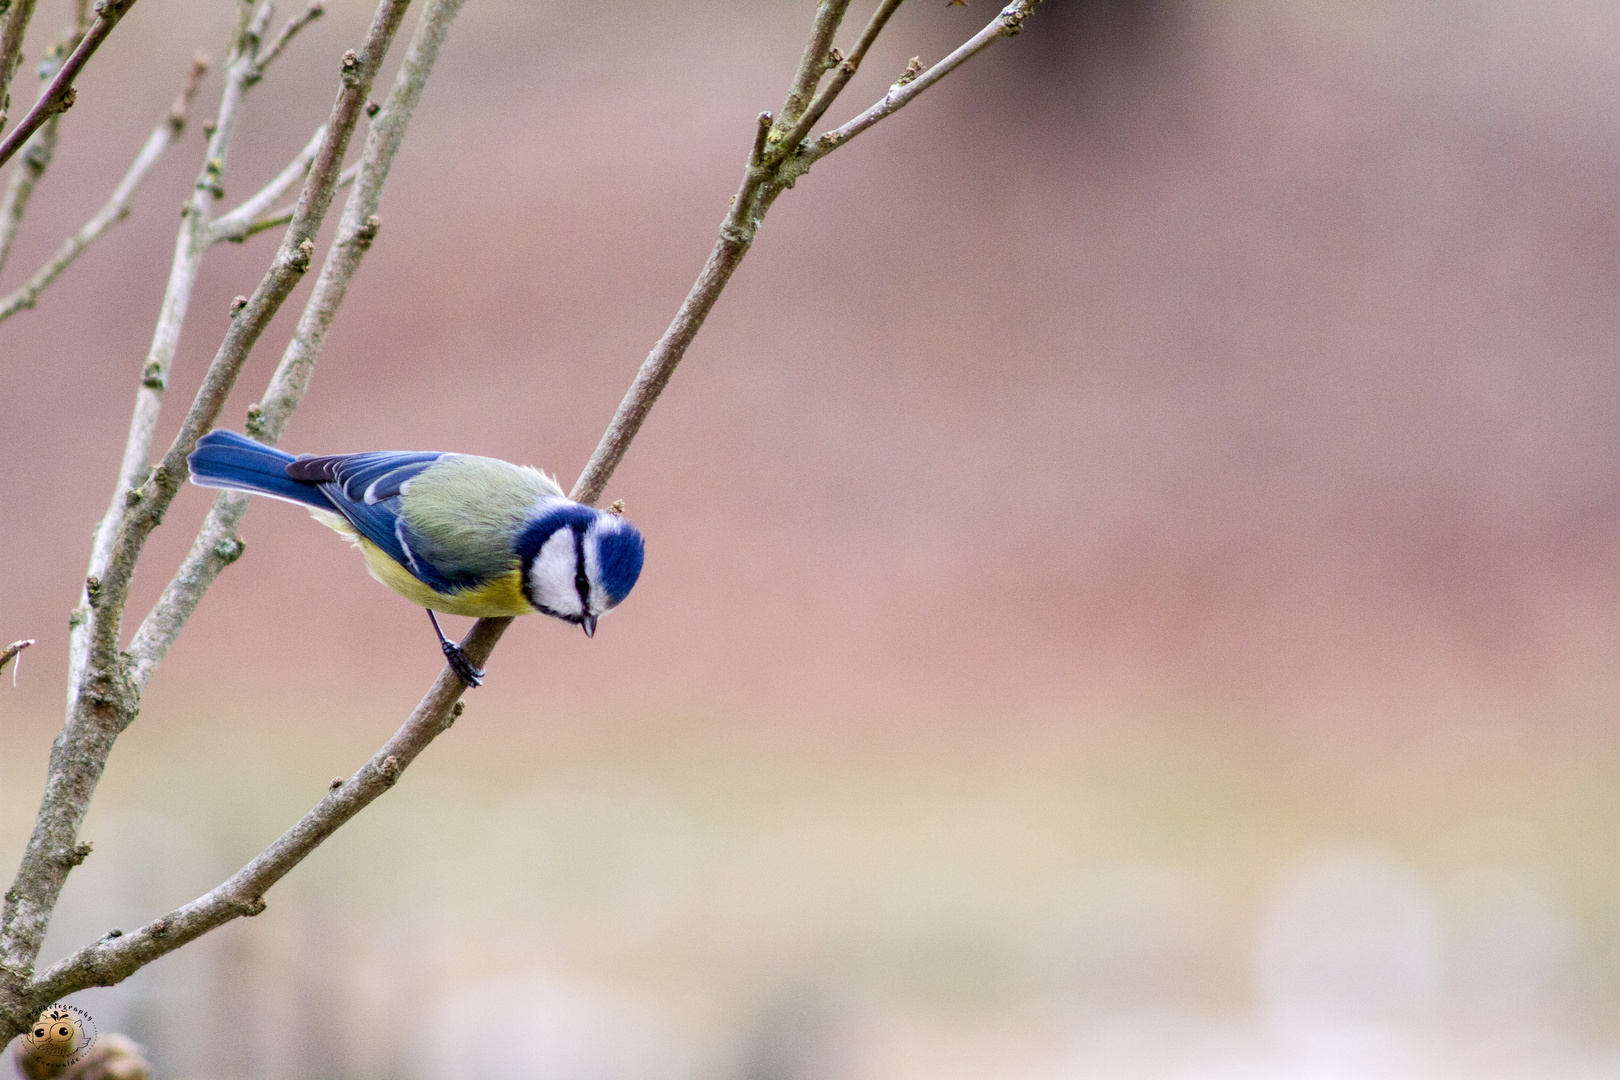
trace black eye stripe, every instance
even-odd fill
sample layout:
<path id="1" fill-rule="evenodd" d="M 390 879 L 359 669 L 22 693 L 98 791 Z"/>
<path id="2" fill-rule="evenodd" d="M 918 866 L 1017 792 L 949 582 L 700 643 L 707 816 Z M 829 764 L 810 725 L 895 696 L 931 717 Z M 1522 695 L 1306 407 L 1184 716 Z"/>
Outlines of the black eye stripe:
<path id="1" fill-rule="evenodd" d="M 590 582 L 587 572 L 584 545 L 584 529 L 576 526 L 574 530 L 575 538 L 576 572 L 575 585 L 580 599 L 582 614 L 589 613 L 590 609 L 589 599 L 590 591 Z"/>

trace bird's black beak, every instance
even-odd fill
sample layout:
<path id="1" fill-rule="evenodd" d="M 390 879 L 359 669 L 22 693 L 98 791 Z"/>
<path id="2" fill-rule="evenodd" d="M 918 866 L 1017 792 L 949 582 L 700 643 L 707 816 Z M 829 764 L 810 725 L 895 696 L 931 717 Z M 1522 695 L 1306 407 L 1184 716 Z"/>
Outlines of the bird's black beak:
<path id="1" fill-rule="evenodd" d="M 582 627 L 586 636 L 589 638 L 594 637 L 598 616 L 586 613 L 581 620 Z"/>

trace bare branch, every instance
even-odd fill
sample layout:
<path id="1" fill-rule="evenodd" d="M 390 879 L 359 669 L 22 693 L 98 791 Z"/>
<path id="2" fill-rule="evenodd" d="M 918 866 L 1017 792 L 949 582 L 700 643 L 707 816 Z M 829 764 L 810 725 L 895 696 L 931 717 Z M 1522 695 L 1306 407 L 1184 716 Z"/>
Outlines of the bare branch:
<path id="1" fill-rule="evenodd" d="M 903 0 L 882 0 L 849 55 L 837 62 L 833 78 L 820 90 L 790 131 L 780 139 L 780 152 L 785 155 L 794 151 L 852 78 L 876 38 Z"/>
<path id="2" fill-rule="evenodd" d="M 12 167 L 4 195 L 0 200 L 0 266 L 4 265 L 18 233 L 33 191 L 46 172 L 53 157 L 58 135 L 60 114 L 51 116 L 27 141 L 20 160 Z M 47 80 L 59 70 L 62 61 L 80 41 L 83 27 L 82 22 L 77 31 L 51 47 L 45 63 L 41 65 L 41 80 Z M 3 123 L 3 110 L 0 110 L 0 123 Z"/>
<path id="3" fill-rule="evenodd" d="M 288 21 L 269 47 L 262 55 L 256 66 L 254 79 L 262 78 L 263 72 L 282 52 L 293 38 L 305 27 L 323 15 L 325 11 L 323 0 L 312 0 L 303 12 Z"/>
<path id="4" fill-rule="evenodd" d="M 96 531 L 86 579 L 99 581 L 106 574 L 119 528 L 128 509 L 130 494 L 148 479 L 153 444 L 171 368 L 208 241 L 208 225 L 214 201 L 223 194 L 222 184 L 242 107 L 250 87 L 260 39 L 272 12 L 266 1 L 255 12 L 251 4 L 243 3 L 226 68 L 219 109 L 211 128 L 203 164 L 194 187 L 182 207 L 173 260 L 149 349 L 140 371 L 136 399 L 120 469 L 108 507 Z M 89 653 L 93 611 L 86 595 L 70 620 L 68 693 L 70 713 L 75 707 Z"/>
<path id="5" fill-rule="evenodd" d="M 305 391 L 314 365 L 351 280 L 378 230 L 377 210 L 386 179 L 443 41 L 464 0 L 434 0 L 422 13 L 390 93 L 372 124 L 360 162 L 343 175 L 360 177 L 346 203 L 334 243 L 263 399 L 249 410 L 248 430 L 258 439 L 276 444 Z M 180 569 L 138 629 L 131 642 L 132 679 L 143 688 L 214 578 L 242 553 L 242 542 L 236 534 L 249 501 L 245 495 L 223 491 L 217 498 Z"/>
<path id="6" fill-rule="evenodd" d="M 0 141 L 0 165 L 11 158 L 41 124 L 51 117 L 69 109 L 77 96 L 72 81 L 128 10 L 133 7 L 136 0 L 101 0 L 96 20 L 52 79 L 36 103 L 17 126 Z"/>
<path id="7" fill-rule="evenodd" d="M 914 78 L 894 84 L 881 100 L 844 125 L 819 137 L 798 155 L 805 168 L 831 151 L 900 109 L 963 63 L 997 41 L 1020 33 L 1024 22 L 1042 0 L 1013 0 L 982 30 L 946 57 Z"/>
<path id="8" fill-rule="evenodd" d="M 13 0 L 10 10 L 5 14 L 3 27 L 0 27 L 0 128 L 4 124 L 9 108 L 9 88 L 21 58 L 21 49 L 25 33 L 30 22 L 35 8 L 35 0 Z"/>
<path id="9" fill-rule="evenodd" d="M 224 239 L 239 243 L 259 233 L 290 223 L 296 209 L 296 205 L 288 205 L 252 222 L 244 227 L 240 233 L 221 237 Z M 340 175 L 337 186 L 340 191 L 355 181 L 359 171 L 359 165 L 352 165 Z"/>
<path id="10" fill-rule="evenodd" d="M 784 129 L 797 123 L 815 92 L 821 78 L 836 62 L 832 57 L 832 44 L 838 28 L 850 4 L 850 0 L 822 0 L 818 5 L 811 33 L 778 117 L 778 122 Z"/>
<path id="11" fill-rule="evenodd" d="M 85 248 L 127 216 L 135 193 L 148 172 L 184 128 L 187 107 L 207 69 L 207 60 L 199 54 L 193 60 L 191 71 L 182 92 L 153 131 L 132 165 L 102 209 L 74 234 L 67 238 L 50 260 L 23 285 L 0 301 L 0 321 L 21 310 L 33 307 L 40 293 L 77 258 Z M 55 117 L 38 134 L 55 133 Z M 20 171 L 29 161 L 34 150 L 30 147 L 16 171 Z M 0 261 L 5 252 L 0 248 Z"/>
<path id="12" fill-rule="evenodd" d="M 784 130 L 780 117 L 762 144 L 758 137 L 742 182 L 704 267 L 668 329 L 646 359 L 574 489 L 573 497 L 587 503 L 597 499 L 730 277 L 751 244 L 761 221 L 776 197 L 823 155 L 900 107 L 994 41 L 1018 33 L 1023 21 L 1041 0 L 1019 0 L 1007 6 L 983 31 L 914 81 L 891 89 L 883 102 L 847 125 L 786 158 L 776 158 L 764 147 Z M 824 55 L 843 10 L 824 2 L 819 11 L 785 110 L 819 80 L 816 57 Z M 886 0 L 874 14 L 852 54 L 858 64 L 895 7 Z M 819 104 L 823 112 L 842 85 L 836 78 L 811 105 L 801 107 L 794 132 Z M 761 115 L 760 131 L 764 131 L 769 117 Z"/>
<path id="13" fill-rule="evenodd" d="M 284 170 L 237 208 L 215 220 L 210 227 L 208 236 L 209 244 L 226 240 L 239 242 L 249 236 L 252 225 L 276 203 L 287 195 L 307 174 L 326 132 L 325 126 L 317 129 L 310 141 Z"/>
<path id="14" fill-rule="evenodd" d="M 12 643 L 3 650 L 0 650 L 0 672 L 4 669 L 22 650 L 35 644 L 35 639 L 23 639 Z"/>
<path id="15" fill-rule="evenodd" d="M 311 266 L 315 236 L 333 198 L 344 155 L 386 51 L 410 0 L 381 0 L 361 51 L 345 52 L 341 65 L 341 86 L 290 225 L 271 266 L 246 304 L 238 308 L 180 429 L 161 462 L 130 500 L 132 508 L 123 520 L 101 588 L 104 597 L 96 603 L 91 640 L 92 665 L 110 668 L 117 664 L 118 621 L 137 559 L 148 535 L 156 527 L 187 474 L 186 459 L 202 434 L 212 428 L 244 362 L 279 307 Z"/>
<path id="16" fill-rule="evenodd" d="M 8 178 L 4 195 L 0 197 L 0 266 L 4 265 L 18 233 L 34 189 L 48 168 L 53 157 L 59 131 L 59 117 L 53 116 L 29 139 L 20 158 L 13 167 Z"/>
<path id="17" fill-rule="evenodd" d="M 429 743 L 452 725 L 461 711 L 458 700 L 465 688 L 458 677 L 447 670 L 392 738 L 353 776 L 329 789 L 325 797 L 296 824 L 228 880 L 196 900 L 157 919 L 131 933 L 101 939 L 58 962 L 27 984 L 31 999 L 48 1002 L 89 986 L 115 984 L 146 964 L 236 917 L 257 915 L 265 909 L 263 894 L 336 830 L 390 788 Z M 495 642 L 474 632 L 466 646 L 475 663 L 483 663 Z"/>
<path id="18" fill-rule="evenodd" d="M 599 498 L 608 481 L 734 271 L 750 247 L 770 200 L 781 190 L 764 188 L 763 167 L 751 163 L 705 264 L 668 328 L 645 360 L 569 497 L 591 505 Z M 762 206 L 757 197 L 768 194 Z"/>
<path id="19" fill-rule="evenodd" d="M 16 879 L 6 894 L 0 937 L 0 988 L 14 988 L 31 968 L 70 868 L 82 859 L 77 834 L 116 737 L 136 716 L 140 695 L 118 650 L 121 616 L 137 559 L 186 475 L 185 458 L 202 432 L 211 427 L 246 357 L 275 312 L 310 265 L 314 237 L 329 206 L 347 143 L 409 0 L 381 0 L 361 49 L 343 55 L 340 86 L 324 138 L 302 192 L 295 218 L 255 295 L 236 315 L 170 450 L 144 483 L 125 498 L 129 508 L 120 521 L 103 577 L 91 576 L 87 582 L 89 653 L 76 682 L 68 722 L 53 748 L 44 798 Z M 250 58 L 258 46 L 242 35 L 240 53 Z M 3 1019 L 8 1026 L 21 1014 L 8 1005 Z M 217 163 L 211 159 L 204 171 L 205 179 Z"/>

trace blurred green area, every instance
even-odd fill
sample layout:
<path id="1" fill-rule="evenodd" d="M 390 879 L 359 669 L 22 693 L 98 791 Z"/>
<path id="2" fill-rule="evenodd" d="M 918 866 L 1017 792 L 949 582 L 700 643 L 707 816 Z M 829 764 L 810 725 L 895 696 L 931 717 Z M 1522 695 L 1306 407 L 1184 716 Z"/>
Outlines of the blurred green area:
<path id="1" fill-rule="evenodd" d="M 1613 858 L 1616 773 L 1612 743 L 1538 747 L 1521 738 L 1462 754 L 1419 738 L 1360 763 L 1296 740 L 1232 740 L 1228 716 L 1182 702 L 1133 716 L 1112 702 L 1041 717 L 987 714 L 913 728 L 855 732 L 845 721 L 688 707 L 582 718 L 490 714 L 477 702 L 392 791 L 272 891 L 265 914 L 235 923 L 117 987 L 76 997 L 98 1022 L 136 1037 L 169 1076 L 953 1076 L 1604 1076 L 1620 1026 L 1620 872 Z M 356 768 L 380 732 L 241 708 L 130 731 L 85 828 L 97 851 L 74 876 L 46 948 L 48 959 L 114 927 L 128 928 L 204 892 L 321 796 L 327 778 Z M 8 850 L 20 846 L 36 771 L 9 757 L 0 778 Z"/>

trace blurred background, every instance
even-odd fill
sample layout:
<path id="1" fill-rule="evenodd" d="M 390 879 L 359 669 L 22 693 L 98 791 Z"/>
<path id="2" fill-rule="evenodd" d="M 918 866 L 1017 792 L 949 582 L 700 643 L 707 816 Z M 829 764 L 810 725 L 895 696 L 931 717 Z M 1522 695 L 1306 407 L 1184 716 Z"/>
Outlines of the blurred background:
<path id="1" fill-rule="evenodd" d="M 515 625 L 461 719 L 388 794 L 267 895 L 268 909 L 75 1004 L 145 1044 L 161 1078 L 799 1079 L 1620 1077 L 1620 42 L 1620 7 L 1592 2 L 1050 0 L 1028 26 L 826 161 L 784 196 L 609 488 L 649 537 L 644 579 L 593 640 L 545 619 Z M 381 227 L 283 445 L 299 453 L 429 447 L 491 454 L 574 477 L 709 250 L 761 111 L 778 107 L 811 19 L 810 3 L 473 0 L 456 24 L 388 185 Z M 358 558 L 293 507 L 263 502 L 245 520 L 246 555 L 211 590 L 119 745 L 84 831 L 96 852 L 70 879 L 42 961 L 190 901 L 259 850 L 382 742 L 441 668 L 427 619 L 365 576 Z M 8 876 L 29 832 L 64 694 L 66 622 L 113 479 L 186 193 L 220 89 L 217 70 L 127 220 L 0 332 L 0 640 L 39 638 L 0 691 L 0 863 Z M 0 286 L 15 286 L 104 201 L 202 47 L 222 61 L 234 6 L 224 0 L 142 0 L 91 65 Z M 335 0 L 250 97 L 226 180 L 230 205 L 274 175 L 327 116 L 338 54 L 360 41 L 371 3 Z M 179 350 L 161 441 L 171 437 L 239 294 L 252 291 L 275 235 L 210 252 Z M 879 96 L 913 54 L 936 60 L 995 12 L 920 0 L 904 6 L 830 118 L 839 123 Z M 129 622 L 154 599 L 188 546 L 209 495 L 188 487 L 149 546 Z M 251 359 L 222 423 L 239 429 L 297 319 L 306 282 Z M 62 0 L 42 0 L 25 72 L 70 15 Z"/>

